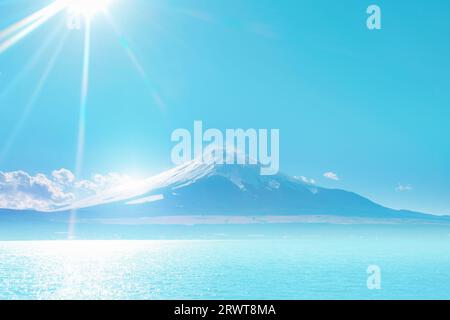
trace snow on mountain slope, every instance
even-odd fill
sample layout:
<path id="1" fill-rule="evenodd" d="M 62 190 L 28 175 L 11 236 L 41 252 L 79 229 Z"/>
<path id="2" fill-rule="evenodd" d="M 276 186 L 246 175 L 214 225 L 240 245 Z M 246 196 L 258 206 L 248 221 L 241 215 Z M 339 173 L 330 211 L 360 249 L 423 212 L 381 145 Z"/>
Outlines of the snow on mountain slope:
<path id="1" fill-rule="evenodd" d="M 382 206 L 352 192 L 322 188 L 299 179 L 282 174 L 267 176 L 260 175 L 261 165 L 238 164 L 232 165 L 218 163 L 212 154 L 204 154 L 204 159 L 196 159 L 149 178 L 137 181 L 128 181 L 98 194 L 74 202 L 70 205 L 54 210 L 62 212 L 77 209 L 81 216 L 92 218 L 99 217 L 135 217 L 204 215 L 241 216 L 259 216 L 315 215 L 374 218 L 429 218 L 434 216 L 411 212 L 393 210 Z M 240 153 L 226 154 L 248 163 L 248 158 Z"/>
<path id="2" fill-rule="evenodd" d="M 215 163 L 207 154 L 206 160 L 197 159 L 171 169 L 148 179 L 115 188 L 97 196 L 75 203 L 71 208 L 83 208 L 81 214 L 98 216 L 131 217 L 206 215 L 236 216 L 241 215 L 328 215 L 350 217 L 387 218 L 422 218 L 428 216 L 417 213 L 393 210 L 382 206 L 352 192 L 322 188 L 293 177 L 282 174 L 271 176 L 260 176 L 260 165 L 227 165 Z M 232 156 L 243 157 L 239 153 Z"/>

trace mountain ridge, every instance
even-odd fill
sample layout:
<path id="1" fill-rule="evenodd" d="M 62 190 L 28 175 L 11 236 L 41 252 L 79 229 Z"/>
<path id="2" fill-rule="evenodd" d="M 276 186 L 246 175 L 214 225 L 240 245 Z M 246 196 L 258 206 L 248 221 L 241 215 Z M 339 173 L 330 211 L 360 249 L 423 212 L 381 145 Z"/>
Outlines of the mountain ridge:
<path id="1" fill-rule="evenodd" d="M 107 192 L 76 202 L 72 205 L 56 209 L 55 213 L 62 213 L 76 210 L 83 216 L 88 218 L 127 217 L 142 218 L 158 216 L 320 216 L 377 219 L 413 219 L 450 221 L 450 216 L 437 216 L 405 210 L 396 210 L 383 206 L 356 193 L 339 189 L 330 189 L 321 187 L 282 173 L 271 176 L 260 175 L 261 164 L 221 164 L 213 157 L 198 158 L 131 185 L 119 186 Z M 235 153 L 236 160 L 241 155 Z M 248 162 L 248 158 L 240 159 Z"/>

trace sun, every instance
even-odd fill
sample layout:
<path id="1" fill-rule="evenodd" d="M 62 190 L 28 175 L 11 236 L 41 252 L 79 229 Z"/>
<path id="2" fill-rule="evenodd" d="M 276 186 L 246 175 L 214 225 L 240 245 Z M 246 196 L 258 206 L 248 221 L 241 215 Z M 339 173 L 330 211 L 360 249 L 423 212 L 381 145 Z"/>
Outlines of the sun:
<path id="1" fill-rule="evenodd" d="M 96 13 L 103 12 L 106 10 L 109 4 L 110 0 L 69 0 L 69 4 L 68 6 L 70 11 L 76 14 L 82 15 L 88 18 L 90 18 L 96 14 Z"/>

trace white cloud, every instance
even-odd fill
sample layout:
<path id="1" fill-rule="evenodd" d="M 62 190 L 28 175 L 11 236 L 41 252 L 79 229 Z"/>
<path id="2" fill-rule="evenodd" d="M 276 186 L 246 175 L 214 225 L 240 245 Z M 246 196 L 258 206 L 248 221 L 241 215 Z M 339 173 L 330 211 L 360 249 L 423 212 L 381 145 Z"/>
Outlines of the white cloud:
<path id="1" fill-rule="evenodd" d="M 77 180 L 72 172 L 66 169 L 60 169 L 52 172 L 50 176 L 42 174 L 31 175 L 23 171 L 5 172 L 0 172 L 0 208 L 7 209 L 26 210 L 51 211 L 64 206 L 68 206 L 79 200 L 95 195 L 129 181 L 129 177 L 115 173 L 111 173 L 106 175 L 95 175 L 89 180 Z"/>
<path id="2" fill-rule="evenodd" d="M 62 184 L 72 183 L 75 181 L 75 177 L 73 173 L 70 171 L 66 169 L 59 169 L 61 170 L 56 170 L 52 172 L 52 177 L 54 178 L 55 182 Z"/>
<path id="3" fill-rule="evenodd" d="M 402 192 L 411 191 L 413 190 L 412 186 L 408 184 L 409 185 L 404 185 L 400 183 L 398 183 L 397 187 L 394 189 L 398 192 Z"/>
<path id="4" fill-rule="evenodd" d="M 333 172 L 327 172 L 323 174 L 323 176 L 329 179 L 337 181 L 339 180 L 339 178 L 337 174 Z"/>

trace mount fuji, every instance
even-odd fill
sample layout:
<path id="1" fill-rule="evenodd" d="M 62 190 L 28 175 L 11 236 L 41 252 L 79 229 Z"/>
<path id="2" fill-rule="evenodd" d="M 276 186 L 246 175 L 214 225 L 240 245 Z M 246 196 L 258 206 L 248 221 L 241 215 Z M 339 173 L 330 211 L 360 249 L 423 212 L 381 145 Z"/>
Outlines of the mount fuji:
<path id="1" fill-rule="evenodd" d="M 128 185 L 118 186 L 106 192 L 73 203 L 69 206 L 58 208 L 55 212 L 46 214 L 52 218 L 68 216 L 70 211 L 76 210 L 78 219 L 88 221 L 105 221 L 117 223 L 154 223 L 210 223 L 297 222 L 331 222 L 343 223 L 366 222 L 395 222 L 409 221 L 450 223 L 450 216 L 438 216 L 403 210 L 396 210 L 385 207 L 355 193 L 337 189 L 329 189 L 320 187 L 281 173 L 271 176 L 260 176 L 260 165 L 238 164 L 219 164 L 213 160 L 206 161 L 202 158 L 193 160 L 150 178 Z"/>

